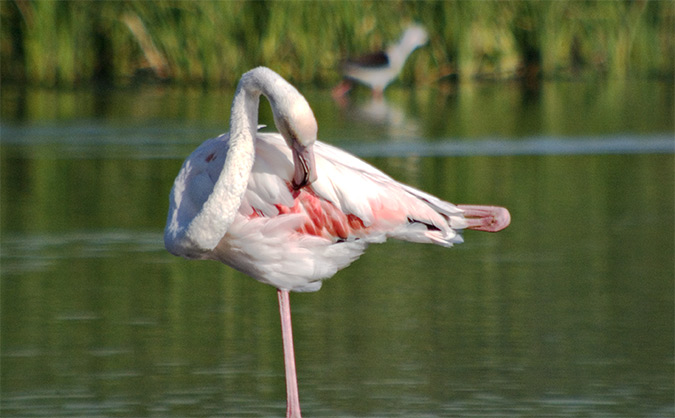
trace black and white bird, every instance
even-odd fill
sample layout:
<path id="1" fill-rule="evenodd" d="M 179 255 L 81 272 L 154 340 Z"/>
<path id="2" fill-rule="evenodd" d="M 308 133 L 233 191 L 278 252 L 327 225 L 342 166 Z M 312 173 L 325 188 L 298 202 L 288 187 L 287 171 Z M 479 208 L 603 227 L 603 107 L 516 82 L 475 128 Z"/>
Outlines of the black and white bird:
<path id="1" fill-rule="evenodd" d="M 427 43 L 428 35 L 424 28 L 418 25 L 414 25 L 407 28 L 398 43 L 389 47 L 385 51 L 381 51 L 344 61 L 342 65 L 343 81 L 333 89 L 333 96 L 337 98 L 344 96 L 352 87 L 354 81 L 363 84 L 371 88 L 374 96 L 380 97 L 386 88 L 400 73 L 407 59 L 413 51 Z"/>

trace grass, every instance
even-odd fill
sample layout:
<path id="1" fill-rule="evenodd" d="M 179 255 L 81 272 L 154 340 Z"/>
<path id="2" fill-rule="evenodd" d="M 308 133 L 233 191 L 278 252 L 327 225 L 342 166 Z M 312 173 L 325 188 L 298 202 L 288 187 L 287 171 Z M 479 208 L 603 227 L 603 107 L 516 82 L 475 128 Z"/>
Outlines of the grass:
<path id="1" fill-rule="evenodd" d="M 333 84 L 339 79 L 338 64 L 344 57 L 370 51 L 397 40 L 405 26 L 412 21 L 422 23 L 430 32 L 430 43 L 415 54 L 406 67 L 402 79 L 404 83 L 430 84 L 445 79 L 464 81 L 479 78 L 491 79 L 597 77 L 652 77 L 673 78 L 675 57 L 675 3 L 668 1 L 399 1 L 167 1 L 0 1 L 0 74 L 3 80 L 33 85 L 70 86 L 97 81 L 114 84 L 125 84 L 148 76 L 179 84 L 232 85 L 243 72 L 257 65 L 270 66 L 296 83 Z"/>

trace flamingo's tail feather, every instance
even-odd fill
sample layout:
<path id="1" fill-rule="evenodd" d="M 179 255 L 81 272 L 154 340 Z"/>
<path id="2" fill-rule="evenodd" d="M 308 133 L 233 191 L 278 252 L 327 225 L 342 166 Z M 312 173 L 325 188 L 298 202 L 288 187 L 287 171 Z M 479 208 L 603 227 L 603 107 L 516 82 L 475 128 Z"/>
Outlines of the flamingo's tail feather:
<path id="1" fill-rule="evenodd" d="M 503 230 L 510 224 L 511 218 L 509 211 L 505 208 L 496 206 L 466 205 L 457 205 L 460 209 L 464 211 L 464 215 L 467 223 L 467 229 L 491 232 L 497 232 Z"/>

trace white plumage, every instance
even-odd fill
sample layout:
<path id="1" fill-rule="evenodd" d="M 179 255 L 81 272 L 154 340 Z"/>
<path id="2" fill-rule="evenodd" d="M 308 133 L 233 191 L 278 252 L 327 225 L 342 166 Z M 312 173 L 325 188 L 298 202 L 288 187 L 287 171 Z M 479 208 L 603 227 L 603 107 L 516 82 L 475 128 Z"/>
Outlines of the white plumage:
<path id="1" fill-rule="evenodd" d="M 248 178 L 247 187 L 231 226 L 212 251 L 188 252 L 173 240 L 175 230 L 190 223 L 210 196 L 222 170 L 229 143 L 229 135 L 225 134 L 205 142 L 192 153 L 185 162 L 176 180 L 172 194 L 166 240 L 169 252 L 189 258 L 214 259 L 229 265 L 260 281 L 285 290 L 300 291 L 315 291 L 321 287 L 321 280 L 328 278 L 357 258 L 369 243 L 378 243 L 390 238 L 449 246 L 463 241 L 459 231 L 467 226 L 461 209 L 399 182 L 354 156 L 335 147 L 318 141 L 313 144 L 317 178 L 307 190 L 294 191 L 289 185 L 294 171 L 291 150 L 279 134 L 257 133 L 255 143 L 255 160 Z"/>

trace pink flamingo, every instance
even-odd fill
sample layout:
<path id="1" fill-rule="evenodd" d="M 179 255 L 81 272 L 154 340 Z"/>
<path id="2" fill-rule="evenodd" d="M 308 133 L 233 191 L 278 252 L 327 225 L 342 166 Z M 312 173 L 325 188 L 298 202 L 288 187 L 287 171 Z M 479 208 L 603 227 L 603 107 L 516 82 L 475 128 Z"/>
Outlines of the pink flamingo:
<path id="1" fill-rule="evenodd" d="M 456 206 L 409 186 L 400 183 L 363 161 L 333 146 L 317 141 L 317 124 L 309 104 L 295 88 L 270 69 L 259 67 L 244 74 L 237 87 L 231 109 L 230 132 L 204 142 L 184 162 L 171 191 L 169 211 L 164 240 L 169 253 L 191 259 L 208 259 L 220 261 L 262 282 L 277 287 L 281 319 L 286 377 L 288 417 L 301 417 L 293 345 L 289 291 L 309 292 L 319 290 L 323 281 L 358 258 L 370 243 L 380 243 L 390 237 L 415 242 L 436 244 L 448 247 L 462 242 L 461 229 L 499 231 L 510 223 L 510 215 L 506 209 L 492 206 Z M 261 94 L 266 96 L 271 105 L 278 134 L 258 133 L 258 107 Z"/>

